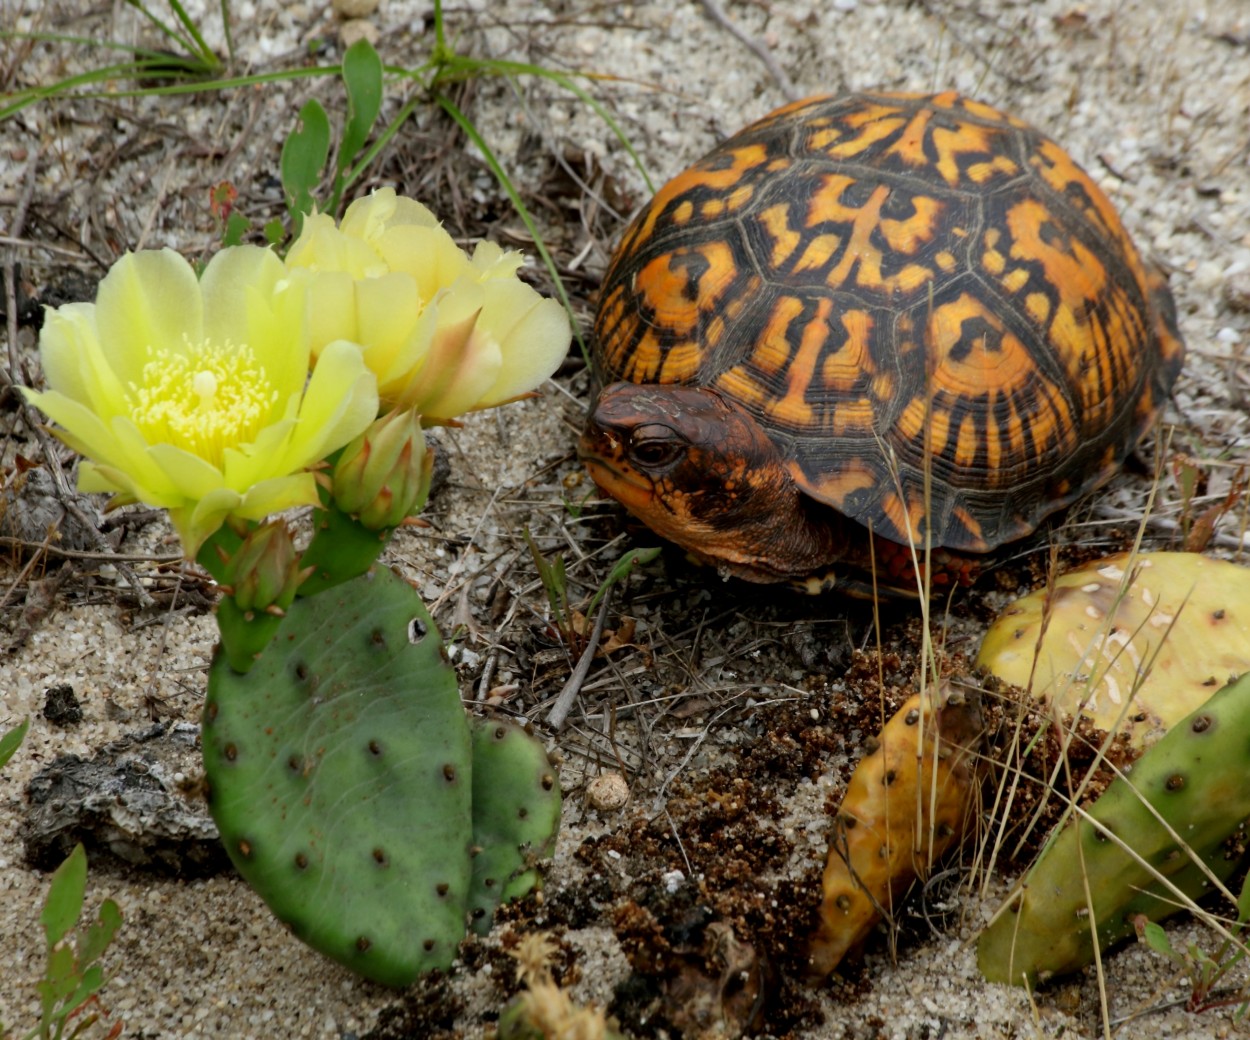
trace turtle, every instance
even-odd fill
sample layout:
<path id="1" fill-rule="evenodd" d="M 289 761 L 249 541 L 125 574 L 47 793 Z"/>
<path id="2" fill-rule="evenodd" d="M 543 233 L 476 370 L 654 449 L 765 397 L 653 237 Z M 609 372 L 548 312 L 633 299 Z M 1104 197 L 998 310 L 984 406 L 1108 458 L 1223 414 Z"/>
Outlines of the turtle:
<path id="1" fill-rule="evenodd" d="M 817 592 L 839 588 L 858 595 L 907 594 L 974 581 L 989 553 L 1036 530 L 1045 519 L 1111 478 L 1158 415 L 1182 366 L 1184 348 L 1166 275 L 1137 251 L 1108 197 L 1062 147 L 1026 122 L 952 90 L 938 94 L 870 93 L 807 98 L 778 109 L 729 138 L 661 188 L 629 224 L 605 271 L 595 315 L 592 362 L 598 388 L 577 450 L 595 483 L 658 534 L 726 575 Z"/>

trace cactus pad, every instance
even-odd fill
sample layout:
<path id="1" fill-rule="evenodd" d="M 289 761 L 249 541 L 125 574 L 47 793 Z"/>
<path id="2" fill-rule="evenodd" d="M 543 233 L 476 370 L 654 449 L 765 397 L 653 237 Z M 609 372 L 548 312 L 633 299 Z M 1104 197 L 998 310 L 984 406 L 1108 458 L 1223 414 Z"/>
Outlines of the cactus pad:
<path id="1" fill-rule="evenodd" d="M 450 966 L 464 933 L 470 875 L 472 777 L 469 732 L 454 673 L 443 661 L 438 633 L 415 592 L 387 569 L 379 568 L 291 607 L 276 637 L 245 676 L 231 670 L 221 652 L 213 660 L 203 726 L 204 765 L 210 789 L 210 808 L 228 852 L 242 875 L 301 940 L 365 976 L 390 985 L 405 985 L 426 969 Z"/>
<path id="2" fill-rule="evenodd" d="M 1031 870 L 978 942 L 980 971 L 991 981 L 1031 984 L 1084 966 L 1094 960 L 1093 931 L 1101 949 L 1133 932 L 1133 916 L 1141 913 L 1156 921 L 1185 907 L 1161 876 L 1193 900 L 1213 887 L 1194 855 L 1222 882 L 1232 875 L 1245 856 L 1245 824 L 1250 815 L 1250 785 L 1245 782 L 1250 756 L 1250 674 L 1225 687 L 1178 724 L 1134 763 L 1130 773 L 1117 778 L 1083 817 L 1054 834 Z M 1173 835 L 1180 835 L 1188 848 L 1182 847 Z"/>
<path id="3" fill-rule="evenodd" d="M 1250 670 L 1250 569 L 1194 553 L 1162 553 L 1112 556 L 1058 577 L 1051 587 L 1020 598 L 988 629 L 977 662 L 1001 679 L 1027 689 L 1069 715 L 1082 713 L 1101 729 L 1126 732 L 1132 745 L 1143 749 L 1155 742 L 1173 725 L 1202 704 L 1231 677 Z"/>
<path id="4" fill-rule="evenodd" d="M 834 971 L 847 953 L 859 945 L 914 880 L 926 877 L 932 864 L 959 841 L 971 816 L 978 779 L 975 755 L 984 727 L 978 700 L 944 685 L 923 716 L 921 695 L 912 696 L 889 721 L 854 770 L 835 821 L 822 886 L 821 922 L 809 952 L 809 974 L 820 978 Z"/>
<path id="5" fill-rule="evenodd" d="M 549 853 L 560 819 L 561 797 L 557 771 L 552 767 L 542 743 L 517 726 L 494 720 L 476 720 L 473 727 L 473 879 L 469 899 L 470 920 L 479 935 L 489 930 L 494 911 L 499 904 L 527 894 L 539 883 L 536 861 Z"/>

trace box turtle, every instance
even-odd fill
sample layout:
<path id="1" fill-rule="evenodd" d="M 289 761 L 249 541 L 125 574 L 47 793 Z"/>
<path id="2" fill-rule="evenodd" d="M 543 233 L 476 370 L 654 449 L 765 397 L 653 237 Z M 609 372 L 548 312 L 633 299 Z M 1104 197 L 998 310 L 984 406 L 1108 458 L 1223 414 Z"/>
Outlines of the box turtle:
<path id="1" fill-rule="evenodd" d="M 1155 418 L 1180 369 L 1184 352 L 1166 279 L 1140 258 L 1108 198 L 1056 143 L 1017 118 L 955 93 L 817 97 L 786 106 L 741 131 L 664 186 L 628 227 L 604 278 L 595 324 L 594 363 L 601 386 L 578 451 L 596 483 L 659 534 L 726 573 L 759 582 L 789 582 L 805 589 L 917 592 L 927 542 L 932 552 L 931 584 L 971 579 L 980 555 L 1032 531 L 1043 519 L 1109 478 Z"/>

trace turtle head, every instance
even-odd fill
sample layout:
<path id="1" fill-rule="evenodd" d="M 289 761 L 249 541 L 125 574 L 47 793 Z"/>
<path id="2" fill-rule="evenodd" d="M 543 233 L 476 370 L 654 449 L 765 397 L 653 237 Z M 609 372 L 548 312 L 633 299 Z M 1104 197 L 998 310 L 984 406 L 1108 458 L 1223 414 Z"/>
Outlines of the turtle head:
<path id="1" fill-rule="evenodd" d="M 830 524 L 812 517 L 813 504 L 795 484 L 780 450 L 747 412 L 712 389 L 683 386 L 613 383 L 604 389 L 596 402 L 579 445 L 579 455 L 597 485 L 658 534 L 691 552 L 697 559 L 754 582 L 791 581 L 814 572 L 834 557 Z"/>

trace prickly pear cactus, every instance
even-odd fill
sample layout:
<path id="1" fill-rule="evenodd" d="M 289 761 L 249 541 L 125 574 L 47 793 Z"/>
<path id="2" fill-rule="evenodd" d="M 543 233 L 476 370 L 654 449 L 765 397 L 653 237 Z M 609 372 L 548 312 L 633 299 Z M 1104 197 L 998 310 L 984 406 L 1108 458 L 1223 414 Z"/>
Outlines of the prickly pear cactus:
<path id="1" fill-rule="evenodd" d="M 1093 931 L 1102 949 L 1133 932 L 1132 918 L 1138 913 L 1156 921 L 1184 908 L 1172 886 L 1193 900 L 1211 889 L 1209 880 L 1189 850 L 1222 882 L 1231 876 L 1245 857 L 1245 825 L 1250 815 L 1250 783 L 1246 783 L 1250 753 L 1250 674 L 1228 685 L 1174 727 L 1133 765 L 1130 773 L 1116 779 L 1088 811 L 1088 819 L 1075 820 L 1054 835 L 1019 887 L 978 941 L 980 971 L 991 981 L 1032 985 L 1054 975 L 1077 969 L 1093 961 Z M 1180 847 L 1174 834 L 1183 838 L 1188 849 Z"/>
<path id="2" fill-rule="evenodd" d="M 975 753 L 985 729 L 977 698 L 945 685 L 923 715 L 920 695 L 911 697 L 888 722 L 853 772 L 833 828 L 822 886 L 821 922 L 809 953 L 809 973 L 814 977 L 825 977 L 863 940 L 913 881 L 927 876 L 930 866 L 960 840 L 970 819 L 979 778 Z"/>
<path id="3" fill-rule="evenodd" d="M 464 935 L 470 878 L 472 772 L 469 731 L 453 671 L 443 662 L 438 634 L 414 590 L 388 570 L 378 568 L 322 594 L 294 602 L 274 640 L 245 676 L 232 671 L 221 653 L 213 661 L 203 723 L 203 746 L 210 807 L 228 852 L 241 874 L 302 940 L 365 976 L 390 985 L 407 985 L 422 971 L 449 966 Z"/>
<path id="4" fill-rule="evenodd" d="M 473 769 L 473 874 L 469 900 L 470 918 L 475 932 L 486 934 L 497 905 L 528 894 L 540 881 L 536 862 L 547 855 L 554 842 L 561 811 L 561 797 L 557 775 L 541 743 L 515 725 L 493 720 L 475 720 L 472 741 Z"/>
<path id="5" fill-rule="evenodd" d="M 1019 599 L 991 626 L 981 646 L 978 663 L 1000 678 L 1026 689 L 1066 713 L 1087 715 L 1099 729 L 1127 732 L 1131 744 L 1142 749 L 1157 741 L 1173 725 L 1203 703 L 1231 677 L 1250 670 L 1250 569 L 1194 553 L 1162 553 L 1112 556 L 1058 577 L 1052 586 Z"/>

